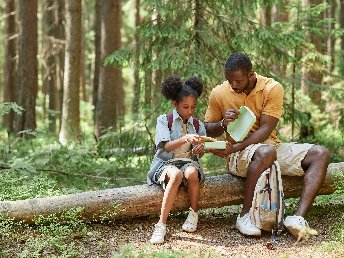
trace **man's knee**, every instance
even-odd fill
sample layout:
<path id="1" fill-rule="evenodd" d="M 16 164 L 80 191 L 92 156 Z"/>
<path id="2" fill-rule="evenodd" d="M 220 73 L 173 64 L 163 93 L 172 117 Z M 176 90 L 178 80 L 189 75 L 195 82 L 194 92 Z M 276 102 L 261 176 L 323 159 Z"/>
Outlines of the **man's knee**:
<path id="1" fill-rule="evenodd" d="M 277 158 L 277 154 L 275 148 L 271 146 L 266 145 L 259 147 L 255 152 L 255 153 L 253 157 L 253 161 L 255 161 L 259 162 L 262 166 L 266 167 L 270 167 Z"/>
<path id="2" fill-rule="evenodd" d="M 314 145 L 308 152 L 308 154 L 312 156 L 312 158 L 316 160 L 321 159 L 325 161 L 329 161 L 331 157 L 330 151 L 326 148 L 323 146 L 318 145 Z"/>
<path id="3" fill-rule="evenodd" d="M 330 160 L 330 151 L 326 148 L 322 146 L 318 145 L 314 145 L 308 152 L 304 160 L 304 162 L 307 167 L 307 165 L 309 166 L 313 164 L 317 164 L 322 165 L 320 164 L 328 165 L 328 164 Z"/>

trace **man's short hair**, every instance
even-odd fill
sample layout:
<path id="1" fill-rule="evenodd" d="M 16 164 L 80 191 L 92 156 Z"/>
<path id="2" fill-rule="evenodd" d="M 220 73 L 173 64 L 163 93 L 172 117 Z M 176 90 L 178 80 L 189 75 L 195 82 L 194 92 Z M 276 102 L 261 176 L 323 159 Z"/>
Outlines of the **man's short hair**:
<path id="1" fill-rule="evenodd" d="M 243 53 L 238 53 L 232 53 L 228 58 L 224 67 L 225 71 L 235 71 L 240 70 L 244 71 L 248 73 L 248 72 L 252 71 L 252 65 L 251 61 L 247 55 Z"/>

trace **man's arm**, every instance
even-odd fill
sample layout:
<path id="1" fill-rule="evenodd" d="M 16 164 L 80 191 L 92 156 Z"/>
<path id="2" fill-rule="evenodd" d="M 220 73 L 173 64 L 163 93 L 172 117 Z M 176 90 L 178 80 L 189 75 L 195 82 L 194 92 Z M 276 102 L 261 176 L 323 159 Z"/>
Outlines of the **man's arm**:
<path id="1" fill-rule="evenodd" d="M 234 144 L 234 148 L 235 152 L 244 150 L 246 147 L 252 144 L 261 143 L 268 139 L 273 130 L 275 129 L 279 120 L 279 119 L 276 118 L 271 116 L 265 115 L 261 115 L 260 120 L 260 126 L 258 130 L 251 134 L 241 142 Z"/>
<path id="2" fill-rule="evenodd" d="M 221 125 L 222 121 L 221 119 L 219 122 L 212 123 L 212 122 L 205 123 L 205 127 L 207 132 L 207 136 L 213 137 L 217 137 L 222 135 L 224 133 L 224 129 Z"/>
<path id="3" fill-rule="evenodd" d="M 215 137 L 221 136 L 224 132 L 225 128 L 227 128 L 228 124 L 232 122 L 236 119 L 237 119 L 240 113 L 239 112 L 237 109 L 229 109 L 225 114 L 224 118 L 218 122 L 209 122 L 205 124 L 206 129 L 207 133 L 208 136 Z"/>
<path id="4" fill-rule="evenodd" d="M 276 127 L 279 120 L 279 119 L 276 118 L 271 116 L 265 115 L 261 115 L 260 120 L 260 126 L 258 130 L 251 134 L 241 142 L 231 145 L 233 144 L 227 144 L 227 146 L 226 150 L 213 150 L 211 151 L 212 153 L 221 157 L 226 157 L 232 153 L 244 150 L 246 147 L 252 144 L 261 143 L 268 139 L 268 138 L 272 132 Z"/>

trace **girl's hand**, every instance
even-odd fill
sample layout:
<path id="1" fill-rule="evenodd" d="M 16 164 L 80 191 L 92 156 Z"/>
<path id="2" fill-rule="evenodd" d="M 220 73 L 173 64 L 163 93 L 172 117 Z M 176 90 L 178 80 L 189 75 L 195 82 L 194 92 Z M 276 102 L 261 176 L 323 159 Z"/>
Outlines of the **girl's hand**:
<path id="1" fill-rule="evenodd" d="M 192 150 L 192 154 L 199 156 L 197 157 L 202 157 L 204 154 L 204 144 L 203 143 L 196 145 Z"/>
<path id="2" fill-rule="evenodd" d="M 185 134 L 187 135 L 183 136 L 184 143 L 187 143 L 188 142 L 194 145 L 201 143 L 201 140 L 198 134 Z"/>

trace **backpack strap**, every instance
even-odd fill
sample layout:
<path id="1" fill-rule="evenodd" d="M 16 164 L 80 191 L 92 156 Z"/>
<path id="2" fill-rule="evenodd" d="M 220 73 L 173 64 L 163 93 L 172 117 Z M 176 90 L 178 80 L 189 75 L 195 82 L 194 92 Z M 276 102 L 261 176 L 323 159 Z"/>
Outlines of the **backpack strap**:
<path id="1" fill-rule="evenodd" d="M 193 117 L 193 124 L 196 132 L 198 135 L 199 129 L 199 120 L 197 118 Z"/>
<path id="2" fill-rule="evenodd" d="M 280 182 L 278 181 L 280 180 L 279 176 L 279 172 L 275 161 L 271 167 L 271 171 L 274 166 L 276 176 L 276 180 L 277 198 L 277 202 L 276 223 L 272 231 L 271 241 L 273 245 L 276 245 L 278 240 L 278 237 L 281 233 L 283 229 L 283 222 L 284 218 L 283 213 L 281 220 L 279 220 L 279 216 L 281 208 L 284 212 L 284 203 L 282 203 L 282 208 L 281 205 L 281 198 L 283 198 L 283 196 L 281 196 L 281 190 L 279 186 Z M 273 172 L 272 170 L 271 173 Z"/>
<path id="3" fill-rule="evenodd" d="M 173 113 L 171 112 L 167 114 L 166 113 L 168 124 L 168 128 L 171 133 L 171 131 L 173 120 Z"/>
<path id="4" fill-rule="evenodd" d="M 173 120 L 173 113 L 171 112 L 166 114 L 168 123 L 168 128 L 171 133 L 171 131 Z M 197 134 L 198 134 L 199 130 L 199 120 L 197 118 L 193 117 L 193 125 Z"/>

